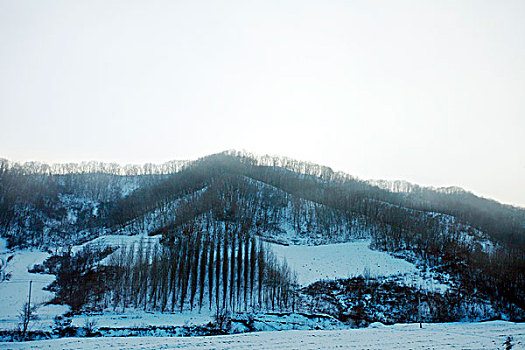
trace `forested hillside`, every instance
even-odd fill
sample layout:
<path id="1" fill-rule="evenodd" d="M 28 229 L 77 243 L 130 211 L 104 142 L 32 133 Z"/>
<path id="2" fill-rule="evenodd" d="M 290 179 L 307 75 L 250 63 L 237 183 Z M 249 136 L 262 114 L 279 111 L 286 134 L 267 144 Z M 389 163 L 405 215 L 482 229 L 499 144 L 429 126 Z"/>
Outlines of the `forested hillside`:
<path id="1" fill-rule="evenodd" d="M 10 247 L 37 247 L 62 252 L 52 270 L 58 276 L 56 284 L 57 298 L 78 310 L 87 303 L 111 303 L 116 308 L 134 307 L 169 309 L 201 307 L 207 298 L 209 307 L 220 305 L 238 310 L 251 308 L 290 309 L 295 301 L 293 271 L 273 260 L 271 253 L 266 253 L 263 242 L 287 244 L 315 244 L 345 242 L 360 238 L 370 238 L 373 247 L 448 273 L 473 293 L 481 293 L 513 317 L 523 317 L 525 294 L 525 210 L 482 198 L 458 188 L 425 188 L 403 182 L 364 181 L 323 166 L 280 157 L 260 156 L 229 151 L 186 162 L 172 162 L 161 165 L 127 166 L 94 162 L 51 166 L 35 163 L 17 164 L 2 160 L 0 164 L 0 234 L 8 239 Z M 129 235 L 133 234 L 160 235 L 160 245 L 153 250 L 146 249 L 99 252 L 101 258 L 111 255 L 105 269 L 83 262 L 81 256 L 58 248 L 76 245 L 106 234 Z M 68 277 L 61 280 L 61 274 L 79 273 L 79 279 L 90 275 L 91 283 L 102 288 L 90 295 L 66 294 Z M 84 271 L 74 270 L 75 258 Z M 83 300 L 72 300 L 82 295 Z"/>

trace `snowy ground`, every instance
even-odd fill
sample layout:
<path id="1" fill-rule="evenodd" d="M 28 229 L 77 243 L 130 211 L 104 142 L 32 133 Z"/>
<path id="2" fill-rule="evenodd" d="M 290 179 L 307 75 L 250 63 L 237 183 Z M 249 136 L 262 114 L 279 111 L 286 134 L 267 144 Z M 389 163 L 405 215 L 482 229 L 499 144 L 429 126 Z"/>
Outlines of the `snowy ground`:
<path id="1" fill-rule="evenodd" d="M 392 326 L 374 325 L 365 329 L 359 329 L 328 331 L 292 331 L 251 333 L 236 335 L 205 337 L 159 337 L 73 338 L 65 338 L 54 340 L 35 341 L 23 343 L 0 343 L 0 349 L 28 349 L 32 348 L 47 349 L 131 349 L 135 350 L 150 349 L 334 349 L 491 349 L 506 349 L 505 342 L 510 341 L 513 349 L 525 349 L 525 324 L 495 321 L 483 323 L 424 324 L 421 330 L 418 324 L 401 324 Z"/>
<path id="2" fill-rule="evenodd" d="M 353 242 L 313 246 L 302 246 L 298 245 L 284 246 L 270 243 L 270 247 L 280 260 L 286 260 L 292 269 L 296 271 L 299 283 L 303 285 L 307 285 L 318 280 L 325 279 L 331 279 L 355 277 L 362 274 L 365 268 L 369 269 L 371 277 L 389 276 L 393 275 L 414 273 L 417 272 L 416 266 L 404 260 L 395 258 L 384 252 L 374 251 L 369 248 L 370 240 L 358 240 Z"/>
<path id="3" fill-rule="evenodd" d="M 19 315 L 23 305 L 28 299 L 29 281 L 33 281 L 31 303 L 33 305 L 40 305 L 37 309 L 38 320 L 32 323 L 32 327 L 41 329 L 52 325 L 54 316 L 65 312 L 69 309 L 64 306 L 53 305 L 43 306 L 41 304 L 49 300 L 53 297 L 53 293 L 42 290 L 54 280 L 55 276 L 51 275 L 37 274 L 30 274 L 27 269 L 38 263 L 42 263 L 50 254 L 44 252 L 25 250 L 13 252 L 8 252 L 5 248 L 5 240 L 1 238 L 0 248 L 3 250 L 0 254 L 2 261 L 6 262 L 4 273 L 10 276 L 9 280 L 0 281 L 0 329 L 11 329 L 15 328 L 19 321 Z M 7 262 L 10 256 L 13 257 Z"/>
<path id="4" fill-rule="evenodd" d="M 415 265 L 401 259 L 395 258 L 386 253 L 369 249 L 369 240 L 358 240 L 353 242 L 315 246 L 284 246 L 270 243 L 271 248 L 279 259 L 286 260 L 297 273 L 299 283 L 305 285 L 323 279 L 347 278 L 362 274 L 364 270 L 368 269 L 372 277 L 402 275 L 405 284 L 417 284 L 430 283 L 433 289 L 440 285 L 427 276 L 423 279 Z M 32 301 L 36 304 L 50 299 L 52 294 L 41 289 L 53 281 L 53 275 L 31 274 L 26 270 L 36 263 L 40 263 L 49 256 L 46 252 L 28 250 L 13 252 L 7 251 L 4 239 L 0 239 L 0 255 L 4 269 L 3 273 L 12 274 L 9 281 L 0 282 L 0 329 L 13 329 L 18 324 L 21 307 L 26 302 L 29 280 L 33 280 Z M 211 314 L 204 310 L 201 314 L 197 311 L 182 313 L 150 313 L 142 311 L 127 310 L 123 313 L 108 313 L 100 315 L 74 316 L 72 325 L 83 326 L 87 320 L 94 320 L 99 327 L 112 327 L 117 328 L 150 326 L 179 326 L 191 324 L 205 324 L 211 320 Z M 99 248 L 138 245 L 141 239 L 145 245 L 156 244 L 159 238 L 140 235 L 131 236 L 109 235 L 100 237 L 82 245 L 74 247 L 72 251 L 77 251 L 86 246 Z M 54 316 L 68 311 L 66 306 L 39 306 L 38 313 L 41 319 L 31 324 L 32 329 L 40 329 L 45 330 L 52 326 Z M 14 255 L 7 265 L 7 257 Z"/>
<path id="5" fill-rule="evenodd" d="M 90 247 L 92 249 L 98 249 L 102 250 L 109 247 L 112 248 L 129 247 L 127 246 L 135 245 L 138 247 L 141 241 L 145 247 L 149 247 L 153 244 L 157 244 L 159 242 L 160 236 L 135 235 L 131 236 L 123 235 L 104 235 L 87 242 L 81 245 L 75 246 L 72 248 L 72 252 L 76 253 L 86 247 Z"/>
<path id="6" fill-rule="evenodd" d="M 142 234 L 138 235 L 134 235 L 130 236 L 126 235 L 104 235 L 87 242 L 83 244 L 72 247 L 72 252 L 76 253 L 85 248 L 88 247 L 94 250 L 103 250 L 106 248 L 112 248 L 116 250 L 100 262 L 103 264 L 107 264 L 110 260 L 112 255 L 118 253 L 118 249 L 123 248 L 127 248 L 134 245 L 137 250 L 142 243 L 144 248 L 150 248 L 158 243 L 160 239 L 160 235 L 154 236 L 149 236 Z"/>
<path id="7" fill-rule="evenodd" d="M 161 327 L 168 327 L 188 325 L 203 325 L 213 320 L 212 314 L 206 309 L 199 313 L 198 311 L 187 311 L 183 313 L 172 313 L 146 312 L 139 310 L 130 310 L 125 313 L 106 313 L 99 315 L 78 315 L 73 317 L 72 322 L 73 326 L 83 327 L 87 320 L 94 321 L 97 327 L 124 328 L 137 328 L 150 326 Z"/>
<path id="8" fill-rule="evenodd" d="M 298 245 L 285 246 L 277 244 L 268 244 L 279 259 L 284 260 L 296 271 L 300 284 L 306 285 L 321 279 L 331 279 L 352 277 L 362 274 L 366 267 L 369 271 L 372 277 L 389 276 L 403 274 L 412 274 L 418 271 L 416 266 L 404 260 L 395 258 L 384 252 L 375 251 L 369 248 L 370 241 L 366 239 L 351 242 L 316 246 Z M 111 247 L 115 248 L 132 245 L 138 246 L 141 240 L 147 246 L 158 243 L 159 236 L 136 235 L 132 236 L 118 235 L 105 235 L 73 248 L 74 253 L 86 246 L 102 249 L 106 247 Z"/>
<path id="9" fill-rule="evenodd" d="M 418 271 L 416 266 L 404 260 L 395 258 L 387 253 L 373 250 L 369 248 L 370 241 L 366 239 L 351 242 L 316 246 L 296 245 L 285 246 L 277 244 L 268 244 L 279 259 L 284 260 L 296 271 L 300 285 L 306 285 L 321 279 L 330 279 L 354 277 L 362 274 L 366 267 L 369 270 L 371 277 L 389 276 L 403 274 L 412 274 Z M 86 246 L 102 249 L 106 247 L 111 247 L 115 248 L 133 245 L 138 246 L 141 240 L 146 247 L 159 242 L 159 236 L 136 235 L 132 236 L 118 235 L 105 235 L 73 248 L 74 253 Z"/>

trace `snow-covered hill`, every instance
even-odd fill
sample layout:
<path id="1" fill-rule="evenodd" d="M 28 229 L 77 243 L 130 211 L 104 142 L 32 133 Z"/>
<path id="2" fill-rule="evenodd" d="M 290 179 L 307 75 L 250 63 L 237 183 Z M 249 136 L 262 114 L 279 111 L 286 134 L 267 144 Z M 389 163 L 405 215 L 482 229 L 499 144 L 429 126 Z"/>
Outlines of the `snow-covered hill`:
<path id="1" fill-rule="evenodd" d="M 61 172 L 6 172 L 0 179 L 0 236 L 7 239 L 0 241 L 1 296 L 0 329 L 14 328 L 20 308 L 27 298 L 28 280 L 33 279 L 34 300 L 56 298 L 55 302 L 68 304 L 74 312 L 73 324 L 80 328 L 85 319 L 96 318 L 102 325 L 115 326 L 193 324 L 212 320 L 210 312 L 195 315 L 195 295 L 199 298 L 203 311 L 222 297 L 221 306 L 230 312 L 246 311 L 260 316 L 269 312 L 327 314 L 348 326 L 363 326 L 379 320 L 386 323 L 415 321 L 420 299 L 427 309 L 428 321 L 444 321 L 502 319 L 523 320 L 523 225 L 525 212 L 477 197 L 467 192 L 417 188 L 404 184 L 368 183 L 326 168 L 287 159 L 259 159 L 227 152 L 207 157 L 182 167 L 174 164 L 170 171 L 132 171 L 88 172 L 105 166 L 79 172 L 66 168 Z M 54 258 L 38 269 L 58 276 L 51 288 L 56 294 L 42 290 L 55 276 L 29 273 L 28 267 L 54 254 Z M 53 316 L 68 308 L 40 307 L 41 322 L 32 326 L 51 325 Z M 452 311 L 449 315 L 440 314 L 436 309 Z M 137 249 L 117 249 L 134 245 Z M 298 285 L 291 276 L 297 275 Z"/>

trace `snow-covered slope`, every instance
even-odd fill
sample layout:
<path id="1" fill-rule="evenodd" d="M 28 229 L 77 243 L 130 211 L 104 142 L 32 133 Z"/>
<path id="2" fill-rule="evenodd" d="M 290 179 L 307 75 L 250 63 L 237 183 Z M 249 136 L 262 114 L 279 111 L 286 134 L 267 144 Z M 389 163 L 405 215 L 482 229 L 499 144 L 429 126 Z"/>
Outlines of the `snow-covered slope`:
<path id="1" fill-rule="evenodd" d="M 404 260 L 393 257 L 387 253 L 370 249 L 370 240 L 361 239 L 350 242 L 315 246 L 299 245 L 293 245 L 287 246 L 269 243 L 268 247 L 273 251 L 278 259 L 285 262 L 297 273 L 298 281 L 303 286 L 322 279 L 333 279 L 354 277 L 362 274 L 366 271 L 370 277 L 384 277 L 403 274 L 412 274 L 418 271 L 415 265 Z M 135 235 L 131 236 L 115 235 L 102 236 L 78 246 L 73 247 L 72 251 L 76 252 L 85 247 L 89 247 L 102 250 L 107 247 L 116 248 L 133 245 L 139 245 L 141 241 L 146 245 L 157 244 L 160 236 Z"/>
<path id="2" fill-rule="evenodd" d="M 354 277 L 362 274 L 366 269 L 371 277 L 380 277 L 401 274 L 415 273 L 417 270 L 416 266 L 404 260 L 398 259 L 393 257 L 387 253 L 372 250 L 369 248 L 370 240 L 356 240 L 356 241 L 345 243 L 314 246 L 285 246 L 274 244 L 269 245 L 281 262 L 285 260 L 296 273 L 300 284 L 306 285 L 321 279 L 333 279 Z"/>
<path id="3" fill-rule="evenodd" d="M 3 270 L 8 279 L 0 282 L 0 329 L 11 329 L 15 328 L 19 321 L 19 315 L 24 304 L 28 299 L 29 282 L 32 281 L 32 287 L 31 304 L 38 307 L 36 311 L 39 319 L 30 325 L 33 328 L 45 328 L 53 324 L 53 318 L 57 315 L 62 314 L 69 310 L 67 306 L 53 305 L 41 305 L 53 298 L 53 293 L 43 290 L 43 288 L 47 286 L 55 279 L 55 275 L 37 274 L 27 272 L 33 265 L 41 263 L 50 255 L 47 252 L 24 250 L 11 253 L 5 250 L 2 254 L 2 260 L 8 262 Z"/>
<path id="4" fill-rule="evenodd" d="M 83 244 L 72 247 L 72 252 L 75 253 L 87 247 L 91 249 L 98 250 L 103 250 L 106 248 L 110 248 L 117 249 L 121 247 L 126 247 L 130 246 L 134 244 L 138 246 L 141 243 L 148 246 L 159 243 L 160 236 L 149 236 L 140 234 L 142 235 L 134 235 L 130 236 L 124 235 L 104 235 L 87 242 Z"/>
<path id="5" fill-rule="evenodd" d="M 364 329 L 337 330 L 331 331 L 298 331 L 264 332 L 222 336 L 190 337 L 137 337 L 93 338 L 68 338 L 20 343 L 0 343 L 0 349 L 27 349 L 31 348 L 50 349 L 131 349 L 135 350 L 176 349 L 302 349 L 444 349 L 525 349 L 525 324 L 497 321 L 481 323 L 424 324 L 421 330 L 418 324 L 401 324 L 390 326 L 376 324 Z"/>

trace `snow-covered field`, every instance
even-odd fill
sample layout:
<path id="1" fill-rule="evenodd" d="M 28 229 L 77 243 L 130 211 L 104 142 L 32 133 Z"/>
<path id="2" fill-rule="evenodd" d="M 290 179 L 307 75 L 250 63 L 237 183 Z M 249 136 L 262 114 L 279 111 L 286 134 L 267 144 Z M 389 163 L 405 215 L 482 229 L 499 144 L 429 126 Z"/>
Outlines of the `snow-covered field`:
<path id="1" fill-rule="evenodd" d="M 160 236 L 134 235 L 130 236 L 126 235 L 104 235 L 87 242 L 81 245 L 76 246 L 72 247 L 72 252 L 76 253 L 86 247 L 93 249 L 97 249 L 102 250 L 106 248 L 110 248 L 117 249 L 121 247 L 128 247 L 134 245 L 137 247 L 142 243 L 146 247 L 152 247 L 150 246 L 159 243 Z"/>
<path id="2" fill-rule="evenodd" d="M 200 312 L 196 311 L 186 311 L 183 313 L 171 313 L 149 312 L 145 312 L 141 310 L 130 310 L 123 314 L 110 312 L 98 315 L 77 315 L 72 318 L 72 325 L 82 327 L 89 321 L 95 322 L 97 327 L 124 328 L 137 328 L 150 326 L 159 327 L 170 327 L 188 325 L 202 325 L 212 321 L 212 314 L 207 309 Z"/>
<path id="3" fill-rule="evenodd" d="M 306 285 L 321 279 L 347 278 L 362 274 L 367 269 L 371 277 L 402 275 L 406 284 L 416 284 L 421 285 L 430 281 L 433 290 L 440 284 L 427 277 L 422 278 L 416 266 L 404 260 L 395 258 L 384 252 L 375 251 L 369 248 L 370 240 L 357 240 L 352 242 L 314 246 L 284 246 L 270 243 L 271 248 L 280 260 L 285 260 L 296 271 L 299 284 Z M 52 297 L 52 293 L 41 290 L 53 281 L 54 275 L 30 274 L 27 269 L 37 263 L 41 263 L 49 254 L 39 251 L 25 251 L 7 252 L 3 238 L 0 243 L 2 261 L 5 265 L 7 257 L 13 255 L 13 257 L 4 269 L 4 273 L 12 274 L 9 281 L 0 282 L 0 329 L 13 329 L 19 321 L 19 314 L 22 306 L 26 301 L 29 280 L 33 280 L 32 301 L 35 304 L 48 300 Z M 133 327 L 149 325 L 154 326 L 179 326 L 191 324 L 205 324 L 211 320 L 211 313 L 194 311 L 182 314 L 158 313 L 148 313 L 141 311 L 127 310 L 123 313 L 108 313 L 101 315 L 77 316 L 73 317 L 73 324 L 80 327 L 88 320 L 93 320 L 101 327 Z M 158 238 L 141 235 L 130 236 L 108 235 L 97 238 L 80 246 L 73 247 L 74 253 L 86 246 L 97 248 L 111 247 L 115 248 L 134 245 L 138 246 L 141 241 L 146 245 L 158 243 Z M 49 329 L 53 324 L 53 317 L 68 311 L 66 306 L 39 306 L 38 313 L 41 319 L 31 324 L 32 329 Z"/>
<path id="4" fill-rule="evenodd" d="M 23 343 L 0 343 L 0 349 L 93 349 L 131 349 L 135 350 L 152 349 L 296 349 L 458 349 L 510 349 L 506 343 L 512 344 L 512 349 L 525 349 L 525 324 L 521 324 L 499 321 L 480 323 L 424 324 L 421 330 L 418 324 L 400 324 L 392 326 L 374 325 L 368 328 L 330 331 L 291 331 L 250 333 L 237 335 L 196 337 L 163 337 L 69 338 L 65 338 L 54 340 L 34 341 Z"/>
<path id="5" fill-rule="evenodd" d="M 4 269 L 5 275 L 11 275 L 10 280 L 0 281 L 0 329 L 13 329 L 18 324 L 20 312 L 24 304 L 28 299 L 29 281 L 32 281 L 32 288 L 31 305 L 38 305 L 49 300 L 53 297 L 53 293 L 42 290 L 54 280 L 55 276 L 42 274 L 32 274 L 28 272 L 28 268 L 38 263 L 42 263 L 49 255 L 47 252 L 24 250 L 11 253 L 5 249 L 5 239 L 0 239 L 3 251 L 0 254 L 3 261 L 7 262 Z M 66 306 L 52 305 L 46 306 L 38 306 L 37 310 L 38 320 L 31 324 L 31 328 L 41 328 L 53 324 L 53 319 L 55 315 L 62 314 L 68 310 Z M 8 262 L 8 258 L 12 256 Z"/>
<path id="6" fill-rule="evenodd" d="M 416 266 L 404 260 L 395 258 L 384 252 L 375 251 L 369 248 L 370 240 L 357 240 L 352 242 L 314 246 L 304 246 L 296 245 L 286 246 L 274 244 L 270 244 L 271 248 L 280 260 L 286 260 L 292 269 L 296 271 L 299 283 L 303 285 L 307 285 L 318 280 L 325 279 L 331 279 L 355 277 L 362 274 L 365 269 L 369 270 L 371 277 L 388 276 L 402 274 L 415 273 L 417 270 Z"/>
<path id="7" fill-rule="evenodd" d="M 313 246 L 301 245 L 295 245 L 285 246 L 277 244 L 268 244 L 271 249 L 281 261 L 285 260 L 297 274 L 299 284 L 306 285 L 322 279 L 346 278 L 361 275 L 366 268 L 372 277 L 379 277 L 403 274 L 412 274 L 418 271 L 416 266 L 404 260 L 393 257 L 387 253 L 373 250 L 369 248 L 370 242 L 367 238 L 351 242 Z M 74 253 L 86 246 L 102 249 L 106 247 L 111 247 L 115 248 L 133 245 L 139 246 L 141 240 L 147 246 L 158 243 L 159 236 L 136 235 L 132 236 L 118 235 L 106 235 L 72 248 Z"/>

